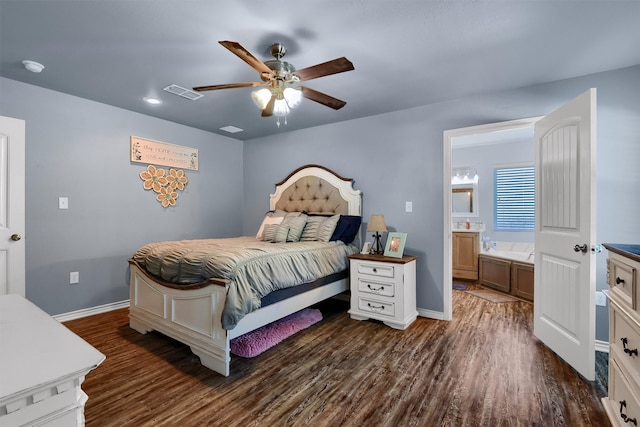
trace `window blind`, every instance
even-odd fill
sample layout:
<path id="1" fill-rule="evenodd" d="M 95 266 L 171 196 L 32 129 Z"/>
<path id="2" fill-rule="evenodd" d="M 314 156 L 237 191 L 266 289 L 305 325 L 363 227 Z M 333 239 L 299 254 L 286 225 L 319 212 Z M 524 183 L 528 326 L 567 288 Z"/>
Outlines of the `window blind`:
<path id="1" fill-rule="evenodd" d="M 534 166 L 520 166 L 516 167 L 502 167 L 494 169 L 495 191 L 494 228 L 497 230 L 523 230 L 530 231 L 534 230 L 535 222 L 535 175 Z"/>

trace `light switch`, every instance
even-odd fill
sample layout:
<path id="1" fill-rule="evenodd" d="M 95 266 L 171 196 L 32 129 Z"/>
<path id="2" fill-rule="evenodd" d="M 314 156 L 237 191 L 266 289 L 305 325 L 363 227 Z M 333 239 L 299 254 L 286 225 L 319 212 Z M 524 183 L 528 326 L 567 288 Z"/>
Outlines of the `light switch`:
<path id="1" fill-rule="evenodd" d="M 412 203 L 411 201 L 407 201 L 405 205 L 405 211 L 408 212 L 412 212 Z"/>
<path id="2" fill-rule="evenodd" d="M 68 209 L 68 198 L 66 197 L 59 197 L 59 209 Z"/>

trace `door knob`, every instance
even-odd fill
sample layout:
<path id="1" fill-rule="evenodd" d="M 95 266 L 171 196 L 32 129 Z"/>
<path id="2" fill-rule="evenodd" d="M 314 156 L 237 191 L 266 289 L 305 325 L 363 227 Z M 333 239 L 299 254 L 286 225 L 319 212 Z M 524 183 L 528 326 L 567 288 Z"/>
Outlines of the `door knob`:
<path id="1" fill-rule="evenodd" d="M 19 234 L 15 234 L 11 235 L 10 239 L 13 241 L 17 241 L 21 240 L 21 235 Z"/>
<path id="2" fill-rule="evenodd" d="M 587 244 L 580 245 L 576 244 L 573 249 L 574 249 L 575 252 L 581 252 L 585 253 L 588 251 L 588 247 Z"/>

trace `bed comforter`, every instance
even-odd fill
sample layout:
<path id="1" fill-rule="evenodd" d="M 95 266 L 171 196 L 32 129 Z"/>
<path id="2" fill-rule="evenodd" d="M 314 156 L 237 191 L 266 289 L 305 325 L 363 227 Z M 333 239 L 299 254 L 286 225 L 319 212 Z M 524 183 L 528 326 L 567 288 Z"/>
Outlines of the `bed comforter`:
<path id="1" fill-rule="evenodd" d="M 174 284 L 189 284 L 202 282 L 210 278 L 222 278 L 230 281 L 222 317 L 222 325 L 225 330 L 233 329 L 241 318 L 260 307 L 260 299 L 272 291 L 310 282 L 325 276 L 348 269 L 347 256 L 358 252 L 358 248 L 353 245 L 345 245 L 342 241 L 324 242 L 304 242 L 274 243 L 261 241 L 253 237 L 239 237 L 237 238 L 190 240 L 151 243 L 140 248 L 133 256 L 133 260 L 153 275 Z"/>

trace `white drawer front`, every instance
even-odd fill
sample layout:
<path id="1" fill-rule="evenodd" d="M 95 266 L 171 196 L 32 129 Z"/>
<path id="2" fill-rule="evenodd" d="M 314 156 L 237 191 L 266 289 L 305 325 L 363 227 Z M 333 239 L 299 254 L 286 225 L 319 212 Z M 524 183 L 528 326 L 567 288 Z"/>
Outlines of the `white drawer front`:
<path id="1" fill-rule="evenodd" d="M 640 335 L 637 324 L 631 320 L 628 316 L 619 309 L 615 303 L 610 303 L 610 322 L 612 322 L 612 328 L 613 332 L 610 338 L 610 343 L 611 351 L 619 361 L 630 373 L 632 377 L 640 379 Z"/>
<path id="2" fill-rule="evenodd" d="M 638 309 L 637 304 L 637 288 L 636 278 L 637 274 L 636 269 L 622 261 L 613 257 L 609 257 L 608 274 L 609 285 L 613 293 L 617 294 L 624 303 L 630 308 L 634 310 Z"/>
<path id="3" fill-rule="evenodd" d="M 391 317 L 395 317 L 395 307 L 393 302 L 375 301 L 377 300 L 360 297 L 358 300 L 358 306 L 360 311 L 373 313 L 378 314 L 386 315 Z"/>
<path id="4" fill-rule="evenodd" d="M 624 379 L 619 367 L 615 361 L 610 361 L 609 373 L 612 377 L 609 382 L 609 402 L 613 407 L 611 411 L 616 413 L 619 425 L 633 425 L 640 422 L 640 407 L 637 398 L 631 390 L 628 382 Z"/>
<path id="5" fill-rule="evenodd" d="M 394 297 L 394 287 L 393 283 L 385 283 L 360 279 L 358 282 L 358 288 L 359 292 L 373 294 L 381 295 L 390 297 Z"/>
<path id="6" fill-rule="evenodd" d="M 358 273 L 363 274 L 381 277 L 391 278 L 395 278 L 395 270 L 393 265 L 384 264 L 366 263 L 358 263 Z"/>

